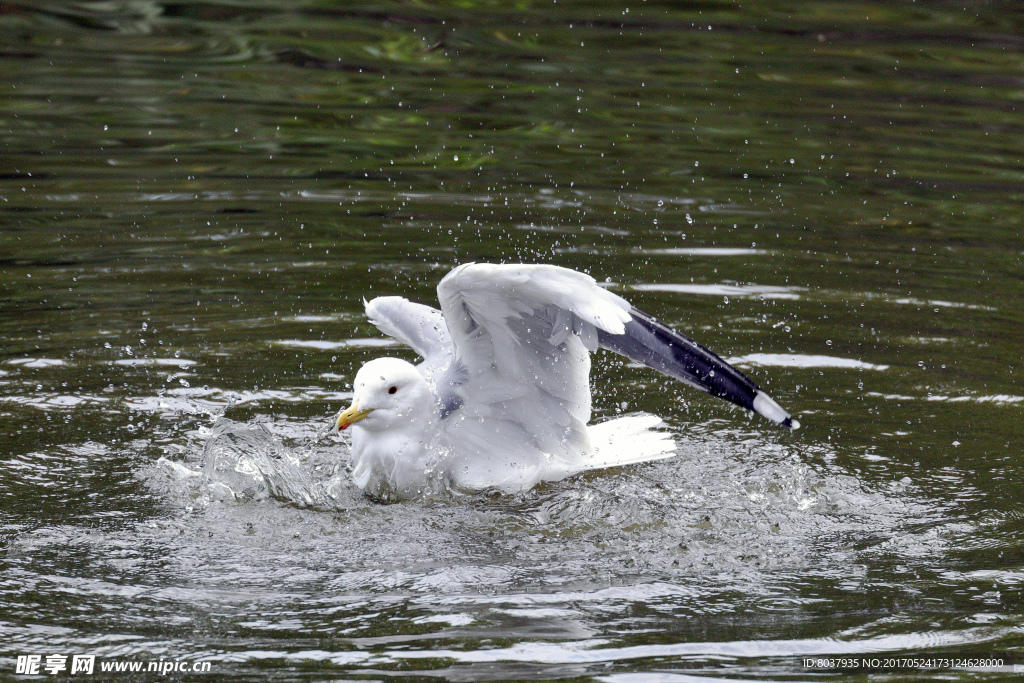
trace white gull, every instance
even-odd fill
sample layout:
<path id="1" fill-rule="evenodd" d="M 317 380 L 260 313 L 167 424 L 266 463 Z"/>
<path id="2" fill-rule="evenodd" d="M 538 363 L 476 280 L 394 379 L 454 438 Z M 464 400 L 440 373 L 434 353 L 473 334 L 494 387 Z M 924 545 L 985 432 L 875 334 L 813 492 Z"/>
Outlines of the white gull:
<path id="1" fill-rule="evenodd" d="M 392 500 L 410 498 L 449 488 L 472 493 L 491 488 L 506 493 L 522 492 L 543 481 L 556 481 L 579 472 L 674 456 L 675 446 L 668 432 L 653 430 L 662 420 L 650 414 L 629 415 L 588 426 L 591 415 L 590 353 L 604 347 L 761 415 L 784 427 L 796 429 L 800 424 L 747 377 L 701 345 L 631 306 L 625 299 L 598 286 L 591 276 L 552 265 L 465 264 L 454 269 L 437 285 L 441 311 L 394 296 L 376 298 L 366 303 L 366 315 L 381 331 L 413 348 L 424 360 L 418 366 L 396 358 L 380 358 L 367 362 L 355 375 L 352 405 L 337 415 L 334 428 L 339 431 L 352 426 L 351 466 L 354 482 L 371 496 Z"/>

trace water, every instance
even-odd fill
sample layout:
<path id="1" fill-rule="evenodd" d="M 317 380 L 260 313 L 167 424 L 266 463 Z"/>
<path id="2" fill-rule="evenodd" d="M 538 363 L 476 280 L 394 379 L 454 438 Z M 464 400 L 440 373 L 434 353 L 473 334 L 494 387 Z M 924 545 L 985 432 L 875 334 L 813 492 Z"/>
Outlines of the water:
<path id="1" fill-rule="evenodd" d="M 0 16 L 0 273 L 0 452 L 3 672 L 14 675 L 18 655 L 91 654 L 102 662 L 209 662 L 212 675 L 235 679 L 317 680 L 327 676 L 480 680 L 692 681 L 696 677 L 749 678 L 1001 679 L 1022 663 L 1021 409 L 1020 346 L 1022 280 L 1020 11 L 1013 5 L 822 4 L 495 4 L 346 6 L 265 2 L 254 5 L 125 3 L 10 4 Z M 804 423 L 793 435 L 611 356 L 596 356 L 593 381 L 598 418 L 641 409 L 663 415 L 680 443 L 679 458 L 574 478 L 514 497 L 479 495 L 384 506 L 361 497 L 345 476 L 345 445 L 324 432 L 331 415 L 348 402 L 353 371 L 370 357 L 412 354 L 388 343 L 362 318 L 361 297 L 397 293 L 431 303 L 436 283 L 453 265 L 473 260 L 551 262 L 585 271 L 738 364 Z M 880 658 L 860 668 L 808 669 L 814 657 Z M 999 658 L 1003 668 L 949 668 L 943 659 Z M 938 669 L 891 660 L 935 658 Z"/>

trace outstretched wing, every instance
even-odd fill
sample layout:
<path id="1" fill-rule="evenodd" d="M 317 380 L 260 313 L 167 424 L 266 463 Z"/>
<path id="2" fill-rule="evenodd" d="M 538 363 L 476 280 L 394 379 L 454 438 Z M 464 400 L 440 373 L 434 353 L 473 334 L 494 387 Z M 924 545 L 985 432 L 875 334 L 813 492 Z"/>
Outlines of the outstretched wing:
<path id="1" fill-rule="evenodd" d="M 589 352 L 598 349 L 599 333 L 624 334 L 630 307 L 623 298 L 599 288 L 591 276 L 550 265 L 511 265 L 467 264 L 454 269 L 438 286 L 439 301 L 454 345 L 455 358 L 452 373 L 464 403 L 455 425 L 462 437 L 452 443 L 491 442 L 488 453 L 482 447 L 464 459 L 492 473 L 502 458 L 510 458 L 524 470 L 517 476 L 527 477 L 536 470 L 578 469 L 579 460 L 591 455 L 586 425 L 590 417 Z M 548 463 L 529 461 L 530 452 L 547 454 Z M 503 436 L 499 442 L 484 437 L 487 432 Z"/>
<path id="2" fill-rule="evenodd" d="M 508 369 L 520 368 L 519 379 L 528 382 L 532 373 L 522 370 L 521 360 L 553 353 L 550 349 L 576 335 L 586 350 L 594 351 L 598 346 L 614 351 L 708 393 L 755 412 L 784 427 L 796 430 L 800 423 L 758 387 L 756 383 L 701 344 L 628 304 L 625 300 L 598 287 L 591 277 L 554 266 L 516 266 L 468 265 L 455 270 L 438 287 L 448 292 L 453 302 L 460 301 L 455 292 L 474 292 L 450 313 L 442 295 L 442 307 L 455 340 L 456 354 L 470 366 L 485 366 L 501 359 Z M 571 406 L 587 406 L 573 414 L 585 422 L 589 417 L 588 365 L 585 360 L 564 365 L 584 372 L 567 377 L 533 373 L 542 386 L 550 377 L 581 390 L 576 398 L 564 392 L 560 397 Z M 452 324 L 457 320 L 469 342 L 472 332 L 474 344 L 461 344 Z M 528 332 L 517 337 L 514 345 L 508 333 L 518 326 Z M 529 321 L 529 324 L 502 322 L 516 319 Z M 523 350 L 518 347 L 532 344 L 535 348 Z M 495 341 L 495 330 L 505 335 Z M 477 328 L 486 332 L 483 338 Z M 556 371 L 559 364 L 550 364 Z"/>
<path id="3" fill-rule="evenodd" d="M 365 303 L 366 314 L 371 323 L 386 334 L 408 345 L 425 360 L 419 369 L 429 378 L 449 365 L 452 357 L 453 345 L 441 312 L 431 307 L 411 302 L 400 296 L 378 297 Z"/>

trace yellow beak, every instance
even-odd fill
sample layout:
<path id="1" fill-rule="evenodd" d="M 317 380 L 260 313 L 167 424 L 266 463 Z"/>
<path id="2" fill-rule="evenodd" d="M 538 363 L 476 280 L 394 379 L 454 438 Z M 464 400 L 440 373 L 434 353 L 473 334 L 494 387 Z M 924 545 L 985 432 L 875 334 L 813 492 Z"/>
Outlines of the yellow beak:
<path id="1" fill-rule="evenodd" d="M 364 411 L 358 409 L 358 402 L 354 402 L 351 406 L 338 414 L 335 423 L 335 431 L 338 432 L 345 429 L 354 423 L 364 419 L 373 410 L 372 408 Z"/>

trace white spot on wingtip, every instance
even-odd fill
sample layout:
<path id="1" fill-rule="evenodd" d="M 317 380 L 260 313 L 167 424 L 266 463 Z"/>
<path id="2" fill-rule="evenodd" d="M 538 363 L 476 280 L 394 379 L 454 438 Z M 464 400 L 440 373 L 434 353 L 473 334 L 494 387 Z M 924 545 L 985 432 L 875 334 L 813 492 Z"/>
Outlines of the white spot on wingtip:
<path id="1" fill-rule="evenodd" d="M 793 430 L 799 428 L 799 422 L 791 417 L 789 413 L 780 406 L 766 394 L 762 391 L 758 391 L 753 402 L 753 407 L 754 411 L 778 424 L 783 424 L 790 419 Z"/>

